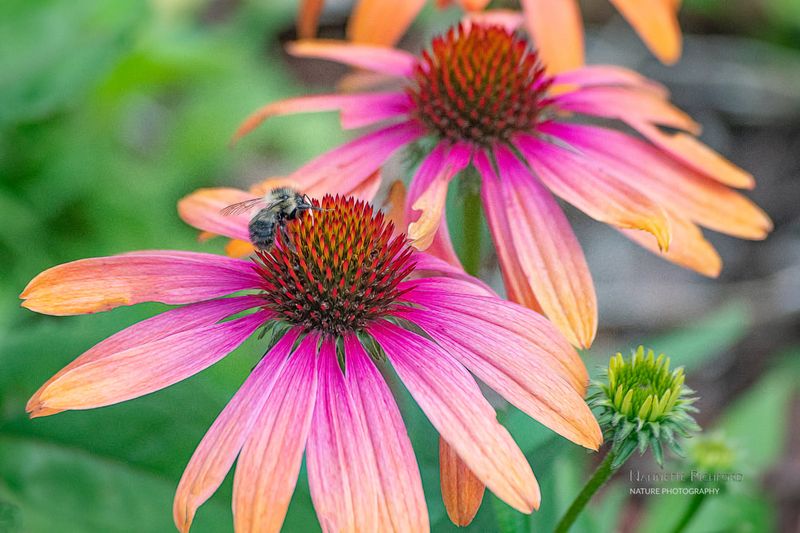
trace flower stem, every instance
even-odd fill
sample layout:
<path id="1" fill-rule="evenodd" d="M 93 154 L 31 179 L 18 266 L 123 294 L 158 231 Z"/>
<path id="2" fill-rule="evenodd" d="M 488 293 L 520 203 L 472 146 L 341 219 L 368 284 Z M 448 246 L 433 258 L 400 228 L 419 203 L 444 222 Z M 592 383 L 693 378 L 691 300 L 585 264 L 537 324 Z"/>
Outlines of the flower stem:
<path id="1" fill-rule="evenodd" d="M 693 497 L 681 518 L 673 529 L 672 533 L 679 533 L 683 531 L 697 513 L 705 499 L 705 494 L 697 493 Z"/>
<path id="2" fill-rule="evenodd" d="M 477 276 L 480 270 L 481 252 L 481 235 L 482 231 L 481 222 L 481 200 L 479 191 L 469 191 L 464 194 L 463 201 L 463 234 L 462 261 L 465 271 L 471 275 Z"/>
<path id="3" fill-rule="evenodd" d="M 611 476 L 621 465 L 616 468 L 612 468 L 612 464 L 616 456 L 613 452 L 609 451 L 603 461 L 597 468 L 592 476 L 585 485 L 556 526 L 554 532 L 557 533 L 566 533 L 573 524 L 585 506 L 594 494 Z"/>

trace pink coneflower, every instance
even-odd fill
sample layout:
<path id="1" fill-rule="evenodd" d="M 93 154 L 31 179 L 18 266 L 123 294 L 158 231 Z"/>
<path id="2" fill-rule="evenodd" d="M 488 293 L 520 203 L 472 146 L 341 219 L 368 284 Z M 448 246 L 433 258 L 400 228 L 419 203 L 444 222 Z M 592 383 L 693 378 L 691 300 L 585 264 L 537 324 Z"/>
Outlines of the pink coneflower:
<path id="1" fill-rule="evenodd" d="M 481 174 L 483 207 L 494 239 L 509 298 L 546 314 L 576 346 L 590 346 L 596 331 L 596 302 L 592 281 L 581 249 L 553 193 L 592 217 L 622 230 L 629 237 L 671 261 L 712 277 L 720 273 L 721 261 L 696 224 L 742 238 L 763 239 L 772 226 L 770 220 L 757 206 L 729 187 L 753 188 L 754 178 L 695 139 L 700 127 L 682 112 L 669 104 L 665 88 L 625 69 L 608 66 L 587 67 L 554 76 L 547 75 L 537 55 L 525 39 L 502 27 L 475 24 L 454 28 L 436 39 L 419 58 L 399 50 L 327 41 L 302 41 L 289 46 L 294 55 L 330 59 L 397 78 L 404 86 L 396 91 L 307 96 L 271 103 L 253 114 L 240 128 L 237 139 L 269 117 L 280 114 L 339 109 L 343 127 L 378 126 L 373 131 L 320 156 L 288 176 L 296 182 L 337 192 L 350 189 L 368 178 L 397 150 L 426 137 L 435 146 L 422 162 L 411 183 L 408 197 L 409 235 L 421 249 L 429 245 L 436 255 L 456 262 L 443 219 L 446 191 L 451 178 L 471 163 Z M 635 135 L 611 127 L 625 126 L 639 133 Z M 347 180 L 329 181 L 333 171 Z"/>
<path id="2" fill-rule="evenodd" d="M 576 68 L 584 64 L 584 49 L 583 26 L 577 0 L 519 0 L 522 14 L 506 10 L 492 10 L 481 13 L 491 0 L 435 0 L 439 8 L 457 4 L 473 17 L 485 17 L 518 18 L 530 33 L 551 73 L 555 73 Z M 671 64 L 677 61 L 681 54 L 681 31 L 677 15 L 682 0 L 609 0 L 640 36 L 650 50 L 664 63 Z M 381 0 L 358 0 L 348 24 L 347 35 L 354 42 L 381 45 L 394 45 L 406 31 L 426 3 L 425 0 L 399 0 L 392 2 Z M 298 11 L 298 33 L 301 38 L 314 38 L 318 19 L 324 0 L 302 0 Z"/>
<path id="3" fill-rule="evenodd" d="M 409 247 L 404 235 L 393 236 L 393 225 L 360 200 L 327 197 L 320 202 L 324 210 L 289 223 L 287 243 L 280 234 L 270 252 L 258 252 L 253 261 L 199 253 L 154 250 L 77 261 L 49 269 L 32 280 L 21 296 L 30 310 L 56 315 L 91 313 L 147 301 L 184 305 L 132 326 L 96 345 L 50 379 L 29 401 L 28 409 L 34 418 L 66 410 L 100 407 L 144 395 L 182 380 L 217 362 L 260 328 L 273 324 L 284 334 L 259 362 L 201 441 L 180 482 L 173 507 L 177 528 L 187 532 L 198 507 L 214 493 L 238 456 L 234 482 L 233 506 L 235 531 L 278 531 L 282 525 L 305 451 L 311 495 L 324 531 L 426 531 L 429 525 L 419 473 L 400 413 L 379 369 L 387 360 L 443 438 L 481 481 L 512 507 L 528 513 L 539 505 L 539 489 L 528 463 L 479 390 L 472 373 L 525 412 L 572 441 L 596 450 L 603 437 L 582 396 L 588 374 L 576 352 L 542 316 L 498 298 L 469 276 L 444 277 L 441 272 L 459 273 L 444 263 Z"/>

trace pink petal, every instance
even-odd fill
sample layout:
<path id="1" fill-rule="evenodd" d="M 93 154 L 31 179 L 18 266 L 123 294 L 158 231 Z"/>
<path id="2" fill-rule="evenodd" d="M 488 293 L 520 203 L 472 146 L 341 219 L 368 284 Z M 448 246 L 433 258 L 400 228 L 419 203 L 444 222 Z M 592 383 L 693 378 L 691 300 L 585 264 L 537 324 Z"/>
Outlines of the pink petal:
<path id="1" fill-rule="evenodd" d="M 402 51 L 380 46 L 361 45 L 332 40 L 302 40 L 287 45 L 287 51 L 294 56 L 324 59 L 335 61 L 346 65 L 369 70 L 379 73 L 402 77 L 410 76 L 417 61 L 412 54 Z"/>
<path id="2" fill-rule="evenodd" d="M 173 514 L 176 526 L 183 533 L 188 532 L 197 509 L 215 492 L 223 481 L 249 435 L 258 416 L 286 362 L 300 331 L 296 328 L 288 331 L 274 347 L 262 358 L 205 435 L 193 455 L 182 476 L 174 499 Z"/>
<path id="3" fill-rule="evenodd" d="M 654 235 L 662 249 L 667 249 L 670 241 L 669 227 L 664 212 L 660 205 L 616 175 L 606 172 L 589 158 L 566 149 L 527 135 L 519 135 L 515 140 L 515 144 L 526 157 L 529 164 L 551 191 L 597 220 L 622 228 L 645 230 Z"/>
<path id="4" fill-rule="evenodd" d="M 528 513 L 539 506 L 540 496 L 538 485 L 525 458 L 505 428 L 497 422 L 494 410 L 483 397 L 477 384 L 466 370 L 437 345 L 414 333 L 384 321 L 370 325 L 369 331 L 383 348 L 402 381 L 437 430 L 476 475 L 501 499 L 519 511 Z"/>
<path id="5" fill-rule="evenodd" d="M 544 346 L 528 342 L 520 336 L 508 336 L 508 330 L 484 320 L 431 305 L 422 309 L 407 308 L 402 311 L 403 316 L 421 328 L 471 372 L 511 403 L 530 416 L 566 438 L 595 451 L 602 442 L 602 433 L 590 409 L 583 400 L 583 390 L 579 393 L 574 384 L 569 382 L 558 365 L 557 356 L 548 352 Z M 538 330 L 531 333 L 541 335 L 543 341 L 548 342 L 555 331 L 540 323 Z M 477 306 L 484 302 L 478 298 L 472 298 Z M 586 381 L 580 387 L 585 390 Z"/>
<path id="6" fill-rule="evenodd" d="M 481 152 L 475 156 L 475 165 L 483 177 L 481 191 L 484 212 L 494 242 L 508 299 L 541 313 L 542 309 L 535 296 L 532 288 L 518 261 L 510 226 L 503 210 L 493 208 L 505 204 L 505 197 L 502 190 L 500 180 L 496 175 L 493 167 L 485 153 Z"/>
<path id="7" fill-rule="evenodd" d="M 337 358 L 335 340 L 324 339 L 318 358 L 318 393 L 306 450 L 306 459 L 311 496 L 323 531 L 328 532 L 351 531 L 377 531 L 378 515 L 378 481 L 377 468 L 363 417 L 352 397 Z"/>
<path id="8" fill-rule="evenodd" d="M 214 364 L 237 347 L 270 318 L 268 313 L 261 311 L 244 317 L 216 324 L 208 324 L 164 336 L 101 356 L 65 372 L 40 390 L 35 397 L 39 405 L 31 406 L 34 417 L 38 408 L 63 410 L 94 408 L 121 402 L 156 391 L 183 380 Z"/>
<path id="9" fill-rule="evenodd" d="M 424 277 L 431 277 L 442 276 L 462 280 L 468 282 L 472 288 L 480 294 L 496 295 L 493 289 L 481 280 L 468 274 L 459 266 L 455 266 L 449 263 L 444 260 L 424 252 L 419 252 L 414 254 L 413 259 L 415 266 L 414 274 Z"/>
<path id="10" fill-rule="evenodd" d="M 171 304 L 183 304 L 207 300 L 239 291 L 259 287 L 260 279 L 250 262 L 210 254 L 169 251 L 146 251 L 80 260 L 53 267 L 41 273 L 32 280 L 20 295 L 23 300 L 22 306 L 37 312 L 55 315 L 72 315 L 105 311 L 121 306 L 150 301 Z"/>
<path id="11" fill-rule="evenodd" d="M 527 26 L 545 65 L 550 73 L 556 73 L 573 69 L 583 64 L 584 60 L 584 48 L 583 29 L 577 0 L 520 0 L 526 20 Z"/>
<path id="12" fill-rule="evenodd" d="M 327 94 L 290 98 L 267 104 L 250 115 L 241 124 L 234 135 L 232 142 L 235 142 L 252 131 L 269 118 L 282 115 L 312 112 L 331 111 L 338 110 L 341 114 L 342 127 L 346 129 L 361 127 L 376 123 L 408 112 L 411 105 L 407 95 L 401 92 L 381 93 Z"/>
<path id="13" fill-rule="evenodd" d="M 35 416 L 55 414 L 59 409 L 41 409 L 40 394 L 65 374 L 82 366 L 130 349 L 166 338 L 174 334 L 213 324 L 225 318 L 255 307 L 259 307 L 264 302 L 257 296 L 244 296 L 203 302 L 169 310 L 133 325 L 107 338 L 94 346 L 63 368 L 46 382 L 29 400 L 27 410 Z"/>
<path id="14" fill-rule="evenodd" d="M 553 85 L 576 85 L 583 88 L 601 86 L 620 86 L 638 90 L 651 91 L 665 99 L 669 94 L 666 87 L 635 72 L 625 68 L 607 65 L 590 65 L 559 73 L 553 77 Z"/>
<path id="15" fill-rule="evenodd" d="M 420 138 L 425 132 L 419 125 L 412 121 L 386 127 L 353 140 L 319 156 L 295 171 L 289 178 L 304 182 L 308 189 L 323 190 L 331 194 L 344 193 L 352 190 L 367 179 L 384 164 L 397 149 Z"/>
<path id="16" fill-rule="evenodd" d="M 696 134 L 700 132 L 700 126 L 686 114 L 672 105 L 660 95 L 650 90 L 634 90 L 624 87 L 615 87 L 602 86 L 598 87 L 588 87 L 561 94 L 554 98 L 555 105 L 558 109 L 620 120 L 630 124 L 646 122 L 681 129 Z"/>
<path id="17" fill-rule="evenodd" d="M 314 409 L 317 387 L 316 354 L 317 336 L 308 334 L 289 359 L 277 380 L 258 417 L 240 455 L 234 478 L 233 506 L 235 531 L 267 533 L 280 531 L 297 479 Z"/>
<path id="18" fill-rule="evenodd" d="M 704 226 L 734 236 L 751 239 L 764 239 L 772 227 L 770 219 L 762 210 L 744 196 L 720 184 L 665 156 L 662 152 L 650 145 L 623 133 L 597 127 L 560 124 L 547 124 L 542 130 L 557 136 L 583 152 L 590 158 L 631 185 L 647 192 L 670 210 L 679 213 Z"/>
<path id="19" fill-rule="evenodd" d="M 410 531 L 423 533 L 429 531 L 428 515 L 420 476 L 415 456 L 401 414 L 383 377 L 368 356 L 357 337 L 351 334 L 345 338 L 345 353 L 347 386 L 352 395 L 354 406 L 364 420 L 368 436 L 363 445 L 370 447 L 377 464 L 380 519 L 376 531 Z"/>
<path id="20" fill-rule="evenodd" d="M 516 258 L 524 275 L 545 315 L 560 329 L 574 345 L 585 348 L 591 345 L 597 330 L 597 303 L 592 279 L 581 248 L 563 211 L 549 192 L 520 162 L 510 150 L 498 144 L 493 152 L 502 177 L 494 184 L 502 190 L 503 204 L 486 204 L 485 210 L 500 210 L 499 217 L 505 216 Z M 484 181 L 493 180 L 492 176 L 485 176 Z"/>
<path id="21" fill-rule="evenodd" d="M 412 221 L 408 228 L 408 235 L 417 249 L 424 250 L 431 245 L 440 228 L 445 206 L 447 189 L 450 181 L 469 164 L 471 157 L 471 149 L 463 144 L 451 148 L 447 143 L 439 143 L 429 155 L 422 162 L 411 183 L 406 201 L 407 220 Z M 421 212 L 417 217 L 413 214 L 417 211 Z"/>
<path id="22" fill-rule="evenodd" d="M 657 146 L 668 153 L 676 159 L 708 177 L 731 187 L 751 189 L 755 187 L 755 181 L 752 175 L 732 163 L 713 150 L 690 135 L 680 132 L 670 134 L 662 132 L 659 128 L 646 124 L 640 124 L 635 128 Z"/>
<path id="23" fill-rule="evenodd" d="M 583 396 L 589 377 L 583 362 L 575 350 L 552 324 L 538 313 L 516 304 L 501 299 L 493 295 L 482 294 L 463 281 L 444 278 L 410 280 L 402 285 L 403 289 L 412 289 L 402 298 L 418 305 L 432 308 L 445 313 L 450 312 L 463 314 L 476 319 L 486 321 L 507 331 L 509 338 L 520 339 L 522 344 L 526 343 L 536 346 L 553 358 L 547 360 L 554 370 L 561 374 Z"/>

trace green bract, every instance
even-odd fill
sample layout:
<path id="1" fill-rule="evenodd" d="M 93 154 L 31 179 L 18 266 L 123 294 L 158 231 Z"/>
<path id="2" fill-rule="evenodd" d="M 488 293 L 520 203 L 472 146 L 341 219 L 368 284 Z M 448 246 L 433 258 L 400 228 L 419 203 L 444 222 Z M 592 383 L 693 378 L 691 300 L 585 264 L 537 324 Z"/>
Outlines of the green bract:
<path id="1" fill-rule="evenodd" d="M 696 400 L 691 389 L 684 385 L 685 376 L 682 368 L 669 371 L 670 360 L 662 354 L 656 358 L 652 350 L 645 351 L 641 345 L 627 361 L 619 352 L 610 359 L 609 365 L 602 380 L 593 382 L 594 391 L 589 398 L 590 405 L 599 411 L 598 422 L 603 430 L 605 439 L 612 444 L 611 452 L 615 456 L 611 468 L 619 468 L 637 448 L 642 455 L 650 445 L 658 465 L 663 465 L 663 445 L 665 444 L 678 455 L 684 455 L 676 439 L 677 435 L 687 437 L 700 429 L 689 413 L 698 411 L 692 405 Z"/>

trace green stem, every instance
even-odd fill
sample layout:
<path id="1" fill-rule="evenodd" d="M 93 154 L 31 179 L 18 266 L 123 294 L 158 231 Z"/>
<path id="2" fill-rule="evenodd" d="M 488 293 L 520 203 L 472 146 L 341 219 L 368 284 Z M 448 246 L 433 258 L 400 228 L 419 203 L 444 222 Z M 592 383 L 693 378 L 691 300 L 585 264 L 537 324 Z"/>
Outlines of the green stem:
<path id="1" fill-rule="evenodd" d="M 701 493 L 697 493 L 693 497 L 684 513 L 672 531 L 674 533 L 679 533 L 683 531 L 697 513 L 704 501 L 706 495 Z"/>
<path id="2" fill-rule="evenodd" d="M 480 269 L 481 255 L 481 235 L 482 231 L 481 222 L 481 200 L 479 192 L 470 191 L 464 194 L 463 201 L 463 234 L 462 261 L 466 272 L 474 276 L 478 275 Z"/>
<path id="3" fill-rule="evenodd" d="M 615 458 L 615 454 L 609 450 L 607 455 L 572 503 L 567 511 L 558 523 L 554 531 L 556 533 L 566 533 L 573 524 L 583 509 L 594 494 L 611 476 L 620 467 L 612 468 L 612 464 Z"/>

